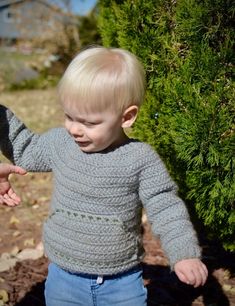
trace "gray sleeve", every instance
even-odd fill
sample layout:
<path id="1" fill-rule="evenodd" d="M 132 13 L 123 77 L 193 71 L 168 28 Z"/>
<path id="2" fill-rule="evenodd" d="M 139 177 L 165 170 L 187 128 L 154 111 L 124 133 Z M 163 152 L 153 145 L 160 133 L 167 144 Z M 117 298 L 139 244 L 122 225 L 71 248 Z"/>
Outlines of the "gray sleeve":
<path id="1" fill-rule="evenodd" d="M 147 214 L 153 233 L 160 238 L 162 246 L 170 262 L 170 265 L 173 267 L 175 263 L 183 259 L 192 258 L 200 258 L 201 252 L 196 234 L 191 223 L 188 212 L 184 203 L 177 195 L 177 186 L 172 180 L 167 171 L 165 166 L 158 155 L 152 150 L 147 158 L 147 162 L 140 175 L 140 180 L 139 195 Z"/>
<path id="2" fill-rule="evenodd" d="M 40 135 L 35 134 L 28 129 L 11 111 L 4 106 L 0 105 L 0 148 L 3 154 L 10 160 L 15 164 L 25 168 L 28 171 L 40 172 L 44 172 L 51 171 L 51 163 L 49 151 L 49 137 L 47 133 Z"/>

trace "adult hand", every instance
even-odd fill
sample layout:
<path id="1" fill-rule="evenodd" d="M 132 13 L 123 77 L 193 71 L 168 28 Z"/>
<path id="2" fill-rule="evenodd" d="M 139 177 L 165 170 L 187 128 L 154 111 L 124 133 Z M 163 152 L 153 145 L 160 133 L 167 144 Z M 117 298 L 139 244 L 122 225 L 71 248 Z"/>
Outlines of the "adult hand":
<path id="1" fill-rule="evenodd" d="M 9 206 L 14 206 L 19 204 L 21 200 L 20 198 L 15 192 L 11 186 L 10 182 L 9 181 L 9 175 L 12 174 L 16 174 L 23 175 L 27 173 L 26 170 L 18 166 L 13 165 L 5 163 L 0 163 L 0 204 L 5 204 Z"/>

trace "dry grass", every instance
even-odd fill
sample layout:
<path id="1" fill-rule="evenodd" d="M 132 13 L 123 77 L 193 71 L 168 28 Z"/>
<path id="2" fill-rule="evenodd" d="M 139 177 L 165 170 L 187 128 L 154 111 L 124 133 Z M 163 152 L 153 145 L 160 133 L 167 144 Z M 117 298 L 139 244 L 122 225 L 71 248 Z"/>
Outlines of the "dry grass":
<path id="1" fill-rule="evenodd" d="M 8 107 L 31 129 L 36 132 L 42 132 L 52 127 L 55 127 L 63 124 L 63 115 L 58 102 L 55 89 L 51 89 L 47 90 L 30 90 L 10 92 L 5 92 L 0 94 L 0 103 Z"/>

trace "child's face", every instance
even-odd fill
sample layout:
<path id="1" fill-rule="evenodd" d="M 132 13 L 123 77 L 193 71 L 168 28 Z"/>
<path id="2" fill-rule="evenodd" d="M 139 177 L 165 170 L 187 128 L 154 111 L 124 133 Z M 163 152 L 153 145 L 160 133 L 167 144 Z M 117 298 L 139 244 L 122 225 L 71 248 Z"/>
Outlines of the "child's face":
<path id="1" fill-rule="evenodd" d="M 79 146 L 82 151 L 87 153 L 94 152 L 99 152 L 104 150 L 110 147 L 120 145 L 125 136 L 124 135 L 122 127 L 122 116 L 118 115 L 113 112 L 109 110 L 106 111 L 92 112 L 89 113 L 80 111 L 72 104 L 63 106 L 65 115 L 65 127 L 69 133 L 74 139 Z"/>

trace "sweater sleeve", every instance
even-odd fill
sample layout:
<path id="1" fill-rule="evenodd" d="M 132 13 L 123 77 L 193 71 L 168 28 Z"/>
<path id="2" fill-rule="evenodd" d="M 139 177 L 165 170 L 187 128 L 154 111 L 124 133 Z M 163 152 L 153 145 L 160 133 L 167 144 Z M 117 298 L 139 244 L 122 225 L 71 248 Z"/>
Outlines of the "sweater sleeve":
<path id="1" fill-rule="evenodd" d="M 177 261 L 189 258 L 200 258 L 201 253 L 196 234 L 191 223 L 188 212 L 184 203 L 177 195 L 177 186 L 172 180 L 167 171 L 165 166 L 158 155 L 151 149 L 148 153 L 147 161 L 140 175 L 140 182 L 139 195 L 147 214 L 153 233 L 160 238 L 162 246 L 169 260 L 172 269 Z"/>
<path id="2" fill-rule="evenodd" d="M 3 154 L 10 160 L 15 164 L 20 166 L 24 168 L 28 171 L 39 172 L 46 172 L 51 171 L 51 166 L 50 155 L 48 152 L 49 147 L 48 134 L 50 133 L 45 133 L 41 135 L 34 134 L 8 109 L 0 104 L 0 148 Z"/>

